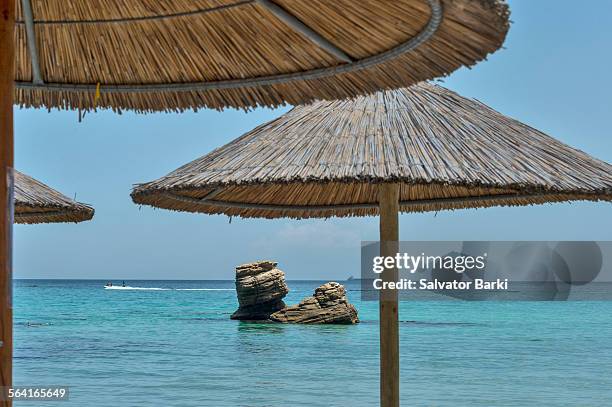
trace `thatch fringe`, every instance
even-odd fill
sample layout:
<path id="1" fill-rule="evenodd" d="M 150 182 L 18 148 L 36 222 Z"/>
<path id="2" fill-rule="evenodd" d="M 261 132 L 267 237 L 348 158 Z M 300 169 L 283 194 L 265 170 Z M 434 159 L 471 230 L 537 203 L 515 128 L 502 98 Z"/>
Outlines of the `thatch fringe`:
<path id="1" fill-rule="evenodd" d="M 453 92 L 438 86 L 423 83 L 410 88 L 383 92 L 350 100 L 330 102 L 323 101 L 301 106 L 157 180 L 136 186 L 132 194 L 134 202 L 168 209 L 249 217 L 316 217 L 377 215 L 378 183 L 400 183 L 401 210 L 412 212 L 504 205 L 524 205 L 575 200 L 612 200 L 612 166 L 564 144 L 541 132 L 497 112 L 477 101 L 464 98 Z"/>
<path id="2" fill-rule="evenodd" d="M 310 1 L 274 0 L 277 4 L 350 57 L 354 62 L 344 63 L 283 22 L 256 1 L 203 0 L 193 1 L 172 1 L 134 0 L 127 9 L 123 0 L 98 0 L 86 2 L 67 0 L 63 2 L 33 2 L 34 23 L 43 84 L 33 84 L 31 60 L 27 50 L 26 31 L 21 9 L 16 27 L 17 55 L 16 80 L 16 103 L 22 106 L 88 110 L 96 108 L 129 109 L 140 112 L 163 111 L 179 111 L 203 107 L 219 109 L 226 107 L 249 108 L 310 102 L 319 99 L 330 100 L 410 85 L 424 79 L 446 75 L 460 67 L 473 65 L 502 46 L 508 27 L 508 7 L 502 0 L 314 0 Z M 438 4 L 442 13 L 439 22 L 434 12 Z M 94 97 L 99 83 L 100 99 Z"/>
<path id="3" fill-rule="evenodd" d="M 80 222 L 92 219 L 95 210 L 89 206 L 75 201 L 63 195 L 57 191 L 38 181 L 18 171 L 14 171 L 15 179 L 14 192 L 15 212 L 14 219 L 15 223 L 34 224 L 39 223 Z"/>

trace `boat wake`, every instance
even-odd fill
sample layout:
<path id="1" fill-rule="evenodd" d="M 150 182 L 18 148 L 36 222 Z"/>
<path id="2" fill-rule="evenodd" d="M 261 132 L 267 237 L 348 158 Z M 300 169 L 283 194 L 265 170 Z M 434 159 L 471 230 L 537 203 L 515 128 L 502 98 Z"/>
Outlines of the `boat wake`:
<path id="1" fill-rule="evenodd" d="M 147 287 L 143 287 L 121 286 L 105 286 L 104 289 L 109 290 L 128 290 L 151 291 L 236 291 L 232 288 L 169 288 Z"/>

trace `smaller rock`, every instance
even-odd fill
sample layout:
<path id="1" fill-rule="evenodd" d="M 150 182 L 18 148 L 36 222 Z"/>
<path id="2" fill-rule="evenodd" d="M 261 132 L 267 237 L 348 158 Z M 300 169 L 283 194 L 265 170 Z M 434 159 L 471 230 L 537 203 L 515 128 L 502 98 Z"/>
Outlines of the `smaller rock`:
<path id="1" fill-rule="evenodd" d="M 345 287 L 336 282 L 329 282 L 315 289 L 314 295 L 303 299 L 298 305 L 290 306 L 274 313 L 269 317 L 273 321 L 283 323 L 322 324 L 354 324 L 359 322 L 358 315 L 356 308 L 347 301 Z"/>

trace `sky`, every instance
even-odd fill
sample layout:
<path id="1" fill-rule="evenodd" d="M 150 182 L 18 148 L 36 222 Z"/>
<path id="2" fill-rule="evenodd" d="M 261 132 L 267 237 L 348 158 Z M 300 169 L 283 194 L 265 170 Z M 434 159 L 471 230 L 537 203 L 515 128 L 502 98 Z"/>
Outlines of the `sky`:
<path id="1" fill-rule="evenodd" d="M 77 224 L 16 225 L 14 231 L 14 278 L 141 279 L 233 279 L 235 265 L 262 259 L 276 260 L 288 279 L 317 279 L 340 280 L 359 273 L 360 241 L 378 239 L 378 222 L 376 217 L 348 219 L 300 220 L 229 219 L 225 216 L 181 213 L 136 206 L 129 195 L 133 184 L 153 180 L 289 110 L 289 106 L 278 110 L 260 109 L 247 113 L 234 110 L 142 115 L 101 112 L 89 114 L 79 124 L 76 112 L 16 109 L 16 168 L 76 199 L 94 206 L 96 211 L 93 221 Z M 575 2 L 554 0 L 510 0 L 512 25 L 504 48 L 471 69 L 462 69 L 443 80 L 443 85 L 465 96 L 474 97 L 500 111 L 607 162 L 612 162 L 612 142 L 610 120 L 612 112 L 612 85 L 610 44 L 612 40 L 612 1 L 589 0 L 589 7 L 576 7 Z M 612 240 L 612 204 L 578 202 L 518 208 L 494 208 L 400 215 L 401 240 Z"/>

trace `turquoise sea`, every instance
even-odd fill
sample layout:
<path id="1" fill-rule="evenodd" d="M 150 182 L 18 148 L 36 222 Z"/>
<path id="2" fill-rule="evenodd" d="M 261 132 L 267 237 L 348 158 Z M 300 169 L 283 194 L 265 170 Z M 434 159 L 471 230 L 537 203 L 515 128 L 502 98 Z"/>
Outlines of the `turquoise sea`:
<path id="1" fill-rule="evenodd" d="M 228 319 L 237 306 L 233 281 L 125 281 L 130 286 L 165 290 L 104 290 L 104 281 L 80 280 L 16 280 L 14 292 L 15 348 L 14 385 L 70 385 L 69 402 L 46 402 L 39 405 L 110 406 L 292 406 L 375 406 L 378 402 L 378 303 L 360 301 L 359 281 L 345 282 L 350 300 L 357 306 L 362 323 L 354 326 L 305 326 L 239 322 Z M 403 302 L 400 307 L 401 331 L 401 388 L 402 406 L 612 406 L 612 302 L 427 302 Z M 311 294 L 321 281 L 289 281 L 288 304 Z M 16 405 L 35 406 L 36 402 L 16 402 Z"/>

